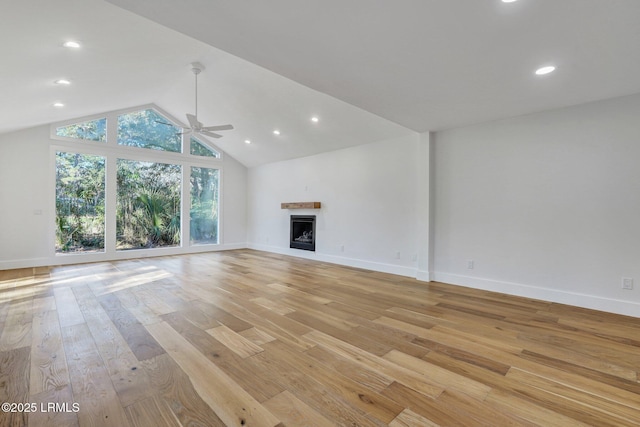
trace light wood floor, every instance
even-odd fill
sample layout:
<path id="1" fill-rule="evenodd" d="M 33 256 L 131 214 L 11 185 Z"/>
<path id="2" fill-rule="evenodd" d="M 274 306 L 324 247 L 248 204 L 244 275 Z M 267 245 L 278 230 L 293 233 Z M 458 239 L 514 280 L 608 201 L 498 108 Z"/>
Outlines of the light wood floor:
<path id="1" fill-rule="evenodd" d="M 0 412 L 1 426 L 301 426 L 575 426 L 640 426 L 640 319 L 436 283 L 425 283 L 402 277 L 247 250 L 236 251 L 47 268 L 0 271 L 0 402 L 29 403 L 32 412 Z"/>

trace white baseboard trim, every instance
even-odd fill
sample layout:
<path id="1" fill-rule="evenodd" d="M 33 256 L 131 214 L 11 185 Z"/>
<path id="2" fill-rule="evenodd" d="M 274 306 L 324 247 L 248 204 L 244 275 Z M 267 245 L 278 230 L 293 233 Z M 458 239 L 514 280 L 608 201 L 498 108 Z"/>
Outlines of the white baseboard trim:
<path id="1" fill-rule="evenodd" d="M 365 260 L 337 256 L 333 255 L 323 254 L 317 252 L 300 250 L 279 247 L 259 244 L 249 243 L 247 248 L 251 249 L 296 257 L 352 267 L 409 277 L 415 277 L 416 273 L 416 269 L 412 267 L 400 266 L 392 264 L 388 264 Z"/>
<path id="2" fill-rule="evenodd" d="M 428 282 L 433 280 L 432 275 L 433 274 L 429 271 L 417 270 L 416 275 L 416 280 Z"/>
<path id="3" fill-rule="evenodd" d="M 517 283 L 504 282 L 488 279 L 453 274 L 440 272 L 433 272 L 433 279 L 434 281 L 501 293 L 563 304 L 601 311 L 635 317 L 640 317 L 640 303 L 607 298 L 591 295 L 563 291 Z"/>

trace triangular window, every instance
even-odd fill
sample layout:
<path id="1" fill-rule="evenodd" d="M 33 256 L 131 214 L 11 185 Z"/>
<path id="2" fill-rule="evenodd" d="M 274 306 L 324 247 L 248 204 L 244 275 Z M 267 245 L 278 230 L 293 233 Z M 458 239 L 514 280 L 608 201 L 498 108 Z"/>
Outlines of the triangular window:
<path id="1" fill-rule="evenodd" d="M 193 137 L 190 137 L 190 154 L 196 156 L 211 157 L 216 158 L 220 158 L 220 153 Z"/>
<path id="2" fill-rule="evenodd" d="M 119 145 L 129 146 L 174 152 L 181 152 L 181 135 L 182 129 L 173 124 L 170 120 L 161 115 L 152 109 L 148 109 L 124 114 L 118 116 L 118 135 L 117 140 Z"/>
<path id="3" fill-rule="evenodd" d="M 106 140 L 106 127 L 107 119 L 104 118 L 78 123 L 68 125 L 56 128 L 56 136 L 92 141 L 105 142 Z"/>

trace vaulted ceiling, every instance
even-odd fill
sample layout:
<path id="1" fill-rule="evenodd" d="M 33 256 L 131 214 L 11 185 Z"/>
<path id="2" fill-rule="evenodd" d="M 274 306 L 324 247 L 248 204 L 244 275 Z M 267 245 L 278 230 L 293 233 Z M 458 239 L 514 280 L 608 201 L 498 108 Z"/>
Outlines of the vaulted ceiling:
<path id="1" fill-rule="evenodd" d="M 306 2 L 295 0 L 108 0 L 31 0 L 4 5 L 0 19 L 1 55 L 0 80 L 0 133 L 130 106 L 155 103 L 179 119 L 194 109 L 194 81 L 188 64 L 200 60 L 206 68 L 199 78 L 199 119 L 206 124 L 233 123 L 236 129 L 214 143 L 249 167 L 423 131 L 435 131 L 640 92 L 640 0 L 519 0 L 508 4 L 498 0 L 401 0 L 389 2 L 365 0 Z M 546 77 L 533 75 L 537 67 L 551 64 L 558 68 Z M 83 47 L 72 51 L 61 46 L 68 39 L 78 40 Z M 53 83 L 58 78 L 68 78 L 72 84 L 65 88 Z M 55 101 L 66 103 L 64 108 L 52 108 Z M 320 118 L 317 124 L 309 120 L 314 115 Z"/>

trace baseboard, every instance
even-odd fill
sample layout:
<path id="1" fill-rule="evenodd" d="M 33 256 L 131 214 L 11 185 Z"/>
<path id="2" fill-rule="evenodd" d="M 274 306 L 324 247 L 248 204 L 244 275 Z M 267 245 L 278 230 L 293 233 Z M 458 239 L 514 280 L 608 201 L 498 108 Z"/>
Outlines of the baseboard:
<path id="1" fill-rule="evenodd" d="M 400 266 L 392 264 L 388 264 L 365 260 L 318 253 L 318 252 L 299 250 L 259 244 L 249 243 L 247 248 L 251 249 L 296 257 L 352 267 L 409 277 L 416 277 L 416 269 L 412 267 Z"/>
<path id="2" fill-rule="evenodd" d="M 569 292 L 517 283 L 504 282 L 488 279 L 438 272 L 434 272 L 432 280 L 439 282 L 496 292 L 512 295 L 558 303 L 606 312 L 636 317 L 640 317 L 640 303 L 626 301 L 600 297 L 591 295 Z"/>

